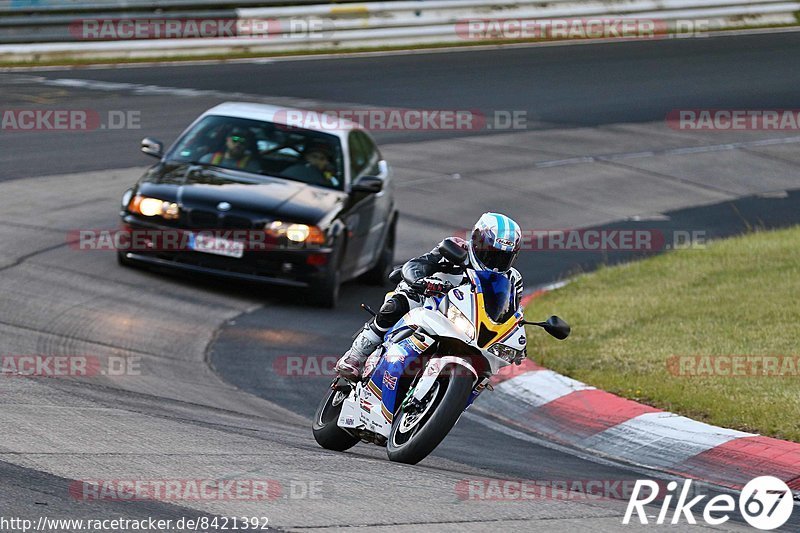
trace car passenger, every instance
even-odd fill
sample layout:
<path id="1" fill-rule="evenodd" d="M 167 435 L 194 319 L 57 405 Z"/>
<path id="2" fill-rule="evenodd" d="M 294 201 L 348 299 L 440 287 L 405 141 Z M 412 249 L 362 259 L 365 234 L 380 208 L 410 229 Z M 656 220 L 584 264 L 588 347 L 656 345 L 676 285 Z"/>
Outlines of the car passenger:
<path id="1" fill-rule="evenodd" d="M 340 188 L 340 179 L 336 176 L 335 169 L 332 163 L 333 158 L 333 154 L 329 145 L 318 142 L 309 145 L 303 152 L 303 161 L 292 165 L 283 170 L 280 174 L 283 177 L 297 179 L 306 183 L 326 186 L 336 188 Z"/>

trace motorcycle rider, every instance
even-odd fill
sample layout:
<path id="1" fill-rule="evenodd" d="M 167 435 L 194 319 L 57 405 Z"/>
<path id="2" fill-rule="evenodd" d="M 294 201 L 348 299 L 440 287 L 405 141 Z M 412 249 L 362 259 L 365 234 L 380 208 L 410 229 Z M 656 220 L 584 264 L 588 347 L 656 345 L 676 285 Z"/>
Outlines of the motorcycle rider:
<path id="1" fill-rule="evenodd" d="M 351 348 L 338 360 L 335 369 L 341 377 L 352 380 L 358 379 L 367 358 L 383 340 L 384 336 L 409 310 L 423 305 L 425 297 L 445 292 L 446 282 L 432 275 L 440 272 L 453 273 L 454 266 L 439 253 L 438 245 L 433 250 L 405 263 L 402 268 L 402 281 L 385 301 L 375 317 L 367 322 L 355 338 Z M 502 214 L 489 212 L 482 215 L 474 227 L 469 242 L 454 236 L 446 238 L 463 247 L 468 253 L 465 266 L 478 271 L 494 271 L 506 275 L 516 291 L 514 309 L 519 305 L 523 288 L 521 274 L 512 266 L 520 250 L 522 237 L 519 225 L 510 218 Z"/>

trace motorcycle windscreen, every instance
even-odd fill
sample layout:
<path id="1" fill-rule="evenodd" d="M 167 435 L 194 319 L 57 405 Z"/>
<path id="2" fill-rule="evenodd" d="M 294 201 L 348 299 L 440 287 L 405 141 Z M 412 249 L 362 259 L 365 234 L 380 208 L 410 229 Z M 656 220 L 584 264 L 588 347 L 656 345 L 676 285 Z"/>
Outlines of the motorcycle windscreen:
<path id="1" fill-rule="evenodd" d="M 476 271 L 476 275 L 480 283 L 484 301 L 485 310 L 490 319 L 496 323 L 500 324 L 505 322 L 513 315 L 516 310 L 514 307 L 514 295 L 513 288 L 509 279 L 506 275 L 491 271 Z"/>

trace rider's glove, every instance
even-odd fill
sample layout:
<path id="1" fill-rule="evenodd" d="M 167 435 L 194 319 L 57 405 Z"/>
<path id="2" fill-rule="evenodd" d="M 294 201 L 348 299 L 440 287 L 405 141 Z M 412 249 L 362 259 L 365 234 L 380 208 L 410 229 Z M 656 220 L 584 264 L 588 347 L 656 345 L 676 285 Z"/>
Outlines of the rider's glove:
<path id="1" fill-rule="evenodd" d="M 440 279 L 432 277 L 424 278 L 418 282 L 421 288 L 421 292 L 426 296 L 430 296 L 444 293 L 446 289 L 446 283 Z"/>

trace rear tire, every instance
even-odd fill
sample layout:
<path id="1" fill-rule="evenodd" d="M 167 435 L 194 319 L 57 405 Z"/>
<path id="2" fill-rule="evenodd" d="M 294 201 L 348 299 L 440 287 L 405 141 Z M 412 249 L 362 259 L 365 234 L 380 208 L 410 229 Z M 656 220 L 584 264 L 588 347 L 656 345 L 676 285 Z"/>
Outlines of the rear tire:
<path id="1" fill-rule="evenodd" d="M 473 388 L 473 380 L 469 377 L 463 377 L 463 368 L 455 368 L 452 364 L 443 370 L 443 377 L 438 380 L 429 394 L 434 396 L 426 400 L 433 405 L 426 404 L 418 422 L 409 428 L 412 412 L 408 407 L 396 415 L 387 444 L 387 454 L 391 461 L 409 464 L 416 464 L 430 454 L 448 434 L 459 418 L 465 407 Z M 451 371 L 449 376 L 444 375 L 449 368 Z"/>
<path id="2" fill-rule="evenodd" d="M 344 399 L 343 393 L 338 392 L 330 389 L 329 392 L 319 407 L 315 415 L 313 425 L 313 434 L 316 441 L 323 448 L 335 451 L 344 451 L 352 447 L 359 442 L 360 439 L 351 435 L 336 425 L 341 411 L 342 402 L 335 405 L 332 404 L 339 394 L 342 400 Z"/>

